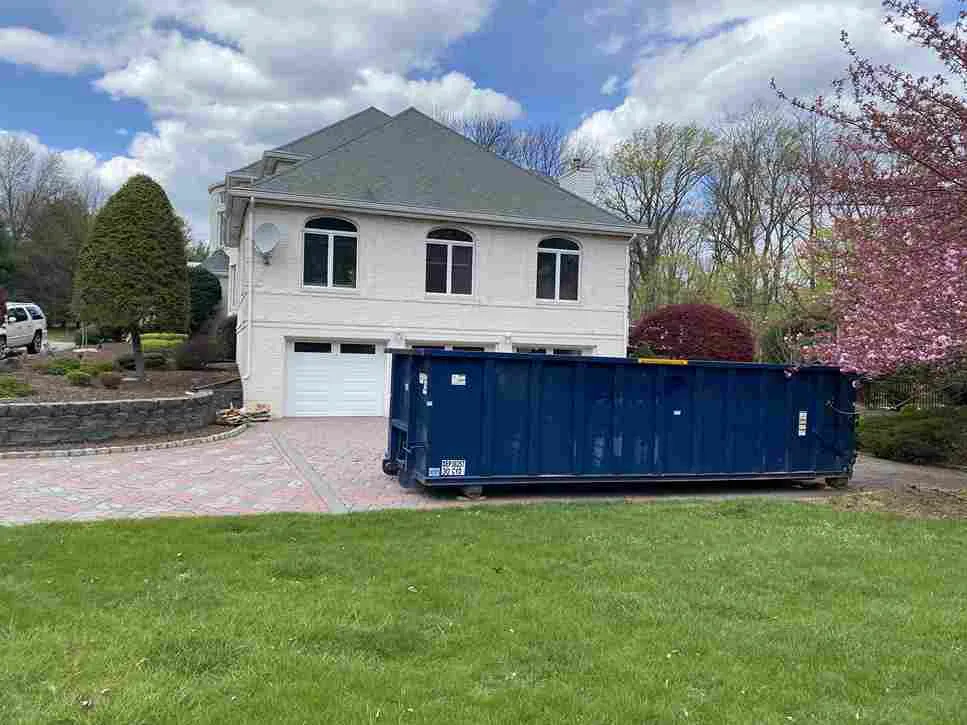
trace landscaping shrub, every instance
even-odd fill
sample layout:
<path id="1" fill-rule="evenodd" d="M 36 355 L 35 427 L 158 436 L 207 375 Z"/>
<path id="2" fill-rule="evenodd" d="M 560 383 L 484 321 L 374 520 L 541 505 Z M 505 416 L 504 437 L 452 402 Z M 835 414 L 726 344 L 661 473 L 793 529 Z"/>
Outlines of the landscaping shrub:
<path id="1" fill-rule="evenodd" d="M 145 353 L 144 358 L 146 369 L 161 369 L 167 367 L 167 360 L 164 354 L 160 352 Z M 133 353 L 125 353 L 115 358 L 115 365 L 122 370 L 135 370 L 135 363 Z"/>
<path id="2" fill-rule="evenodd" d="M 237 337 L 236 333 L 237 319 L 236 315 L 231 315 L 220 321 L 216 332 L 220 357 L 225 360 L 235 361 L 236 357 Z"/>
<path id="3" fill-rule="evenodd" d="M 27 384 L 17 379 L 11 375 L 0 375 L 0 399 L 5 399 L 28 396 L 33 392 L 32 388 Z"/>
<path id="4" fill-rule="evenodd" d="M 44 374 L 61 376 L 73 371 L 82 371 L 94 376 L 104 372 L 112 371 L 115 365 L 109 361 L 86 361 L 82 359 L 73 357 L 59 357 L 48 361 L 44 364 L 38 367 Z"/>
<path id="5" fill-rule="evenodd" d="M 175 365 L 180 370 L 202 370 L 211 362 L 217 359 L 217 349 L 212 339 L 206 335 L 198 335 L 179 346 L 175 351 L 174 356 Z"/>
<path id="6" fill-rule="evenodd" d="M 967 407 L 949 407 L 924 410 L 907 409 L 900 413 L 862 416 L 858 431 L 858 448 L 875 456 L 897 461 L 920 464 L 967 465 Z"/>
<path id="7" fill-rule="evenodd" d="M 39 367 L 44 374 L 61 376 L 70 371 L 79 369 L 81 366 L 81 360 L 73 357 L 55 357 Z"/>
<path id="8" fill-rule="evenodd" d="M 149 340 L 167 340 L 182 341 L 186 340 L 188 336 L 184 333 L 170 332 L 148 332 L 141 335 L 142 342 Z"/>
<path id="9" fill-rule="evenodd" d="M 113 390 L 119 388 L 122 381 L 122 377 L 119 373 L 113 372 L 102 372 L 99 378 L 101 383 L 104 388 Z"/>
<path id="10" fill-rule="evenodd" d="M 192 332 L 196 332 L 201 329 L 205 322 L 214 316 L 221 299 L 221 286 L 217 277 L 207 269 L 201 266 L 189 268 L 189 327 Z"/>
<path id="11" fill-rule="evenodd" d="M 170 351 L 177 347 L 185 341 L 183 336 L 177 339 L 173 338 L 166 338 L 160 339 L 156 338 L 148 339 L 142 339 L 142 349 L 145 353 Z"/>
<path id="12" fill-rule="evenodd" d="M 809 347 L 835 330 L 835 325 L 829 312 L 818 306 L 812 308 L 794 316 L 775 321 L 767 326 L 760 337 L 760 357 L 762 361 L 776 363 L 799 363 L 803 361 L 803 348 Z"/>
<path id="13" fill-rule="evenodd" d="M 82 361 L 81 365 L 79 369 L 94 375 L 114 371 L 115 367 L 114 363 L 111 361 Z"/>
<path id="14" fill-rule="evenodd" d="M 667 306 L 641 318 L 631 331 L 629 345 L 637 354 L 690 359 L 742 361 L 752 361 L 755 353 L 755 342 L 751 331 L 745 323 L 733 314 L 721 308 L 703 304 L 683 304 Z"/>
<path id="15" fill-rule="evenodd" d="M 79 369 L 77 370 L 70 370 L 65 375 L 66 380 L 72 385 L 81 386 L 89 386 L 92 384 L 93 376 L 88 372 Z"/>

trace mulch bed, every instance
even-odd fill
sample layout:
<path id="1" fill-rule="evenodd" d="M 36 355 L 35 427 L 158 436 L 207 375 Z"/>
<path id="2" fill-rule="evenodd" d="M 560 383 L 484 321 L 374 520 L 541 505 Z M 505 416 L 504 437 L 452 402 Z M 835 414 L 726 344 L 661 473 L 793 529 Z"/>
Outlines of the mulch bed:
<path id="1" fill-rule="evenodd" d="M 50 402 L 104 400 L 161 397 L 178 397 L 195 387 L 231 380 L 238 377 L 237 367 L 233 364 L 219 364 L 211 369 L 199 371 L 148 369 L 144 381 L 122 382 L 120 388 L 112 390 L 102 387 L 96 378 L 90 387 L 71 385 L 64 376 L 48 375 L 37 369 L 52 358 L 47 355 L 23 355 L 19 358 L 20 368 L 4 372 L 31 386 L 34 391 L 30 396 L 8 400 L 3 402 Z M 130 351 L 130 345 L 115 343 L 95 352 L 75 353 L 60 353 L 57 357 L 75 356 L 87 361 L 113 361 L 118 355 Z M 133 372 L 122 372 L 123 375 L 133 376 Z"/>
<path id="2" fill-rule="evenodd" d="M 889 513 L 910 518 L 939 519 L 967 519 L 967 490 L 954 490 L 934 488 L 924 488 L 914 485 L 908 485 L 891 489 L 855 492 L 829 498 L 824 501 L 838 510 L 851 511 Z"/>
<path id="3" fill-rule="evenodd" d="M 114 438 L 102 441 L 82 443 L 60 444 L 14 445 L 6 446 L 0 445 L 0 451 L 28 450 L 32 451 L 47 450 L 66 450 L 92 448 L 129 446 L 187 440 L 205 437 L 229 431 L 233 427 L 221 425 L 210 425 L 203 428 L 187 432 L 156 435 L 119 438 Z"/>

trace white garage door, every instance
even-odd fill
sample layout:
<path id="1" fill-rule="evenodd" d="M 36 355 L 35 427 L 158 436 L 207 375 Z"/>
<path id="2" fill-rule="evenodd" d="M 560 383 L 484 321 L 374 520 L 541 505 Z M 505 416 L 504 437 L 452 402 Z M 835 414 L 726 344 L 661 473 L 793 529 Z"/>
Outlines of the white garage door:
<path id="1" fill-rule="evenodd" d="M 286 411 L 287 416 L 382 416 L 384 412 L 384 391 L 385 357 L 381 346 L 370 343 L 302 342 L 291 343 L 289 351 Z"/>

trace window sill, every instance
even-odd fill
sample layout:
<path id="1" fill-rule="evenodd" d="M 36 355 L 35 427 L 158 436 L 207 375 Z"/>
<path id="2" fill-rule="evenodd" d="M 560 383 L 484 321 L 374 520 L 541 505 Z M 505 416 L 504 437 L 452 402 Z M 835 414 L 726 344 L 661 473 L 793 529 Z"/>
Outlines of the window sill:
<path id="1" fill-rule="evenodd" d="M 424 292 L 424 300 L 429 301 L 445 303 L 470 304 L 477 304 L 479 299 L 474 295 L 466 295 L 447 293 L 436 293 Z"/>
<path id="2" fill-rule="evenodd" d="M 546 299 L 538 298 L 535 303 L 539 306 L 547 306 L 554 307 L 558 306 L 569 307 L 576 307 L 582 304 L 581 300 L 566 300 Z"/>
<path id="3" fill-rule="evenodd" d="M 361 290 L 357 287 L 312 286 L 313 285 L 301 285 L 300 290 L 306 293 L 313 294 L 339 296 L 343 295 L 348 296 L 356 296 L 362 294 Z"/>

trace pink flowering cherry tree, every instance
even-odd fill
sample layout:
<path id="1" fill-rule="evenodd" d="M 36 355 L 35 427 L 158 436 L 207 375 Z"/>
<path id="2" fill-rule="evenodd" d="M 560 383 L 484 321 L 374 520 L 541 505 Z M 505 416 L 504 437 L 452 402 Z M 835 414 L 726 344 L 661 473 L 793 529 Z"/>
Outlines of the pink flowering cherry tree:
<path id="1" fill-rule="evenodd" d="M 819 359 L 873 375 L 887 373 L 902 365 L 943 361 L 967 349 L 967 107 L 963 93 L 967 87 L 967 43 L 960 37 L 967 27 L 967 16 L 962 9 L 952 26 L 915 1 L 885 0 L 887 27 L 909 42 L 931 52 L 945 69 L 933 77 L 917 76 L 889 65 L 877 65 L 859 55 L 844 32 L 842 41 L 851 59 L 847 77 L 837 83 L 835 97 L 806 103 L 793 98 L 792 103 L 832 121 L 842 129 L 837 160 L 825 169 L 834 233 L 811 244 L 833 284 L 833 308 L 838 324 L 836 334 L 810 350 Z"/>

